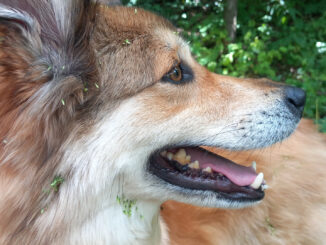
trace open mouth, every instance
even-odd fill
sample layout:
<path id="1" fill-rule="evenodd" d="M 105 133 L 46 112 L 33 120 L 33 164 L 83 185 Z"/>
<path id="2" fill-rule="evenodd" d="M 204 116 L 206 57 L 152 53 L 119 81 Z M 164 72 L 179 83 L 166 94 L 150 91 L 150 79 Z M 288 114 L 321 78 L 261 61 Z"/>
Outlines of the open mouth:
<path id="1" fill-rule="evenodd" d="M 260 201 L 264 196 L 264 190 L 268 187 L 265 183 L 263 173 L 257 174 L 254 161 L 252 166 L 246 167 L 235 163 L 223 157 L 206 150 L 200 147 L 180 147 L 178 148 L 170 148 L 153 154 L 150 159 L 149 166 L 149 171 L 161 179 L 171 184 L 188 189 L 195 190 L 211 191 L 216 193 L 231 201 Z"/>

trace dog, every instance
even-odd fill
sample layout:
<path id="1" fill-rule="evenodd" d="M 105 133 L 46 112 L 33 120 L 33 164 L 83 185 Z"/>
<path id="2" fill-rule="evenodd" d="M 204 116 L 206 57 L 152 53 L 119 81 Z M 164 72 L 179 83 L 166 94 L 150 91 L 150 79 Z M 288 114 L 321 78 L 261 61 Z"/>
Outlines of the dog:
<path id="1" fill-rule="evenodd" d="M 0 163 L 0 245 L 23 244 L 169 244 L 166 228 L 159 215 L 160 205 L 169 199 L 194 205 L 221 208 L 246 208 L 262 201 L 267 184 L 262 173 L 256 173 L 254 166 L 242 166 L 199 146 L 210 146 L 235 151 L 263 148 L 287 138 L 296 128 L 301 117 L 305 101 L 305 94 L 301 89 L 263 79 L 240 79 L 211 73 L 193 59 L 188 45 L 178 34 L 176 28 L 167 20 L 138 8 L 112 7 L 83 0 L 1 0 L 0 11 L 0 113 L 1 121 L 0 136 L 1 140 Z"/>
<path id="2" fill-rule="evenodd" d="M 171 244 L 205 245 L 228 244 L 248 244 L 252 245 L 259 244 L 325 244 L 326 234 L 326 159 L 326 135 L 318 132 L 315 126 L 311 120 L 304 119 L 300 124 L 298 130 L 287 140 L 280 145 L 261 151 L 242 152 L 236 154 L 215 149 L 216 152 L 243 164 L 256 160 L 259 171 L 264 171 L 266 181 L 270 187 L 263 202 L 256 206 L 240 210 L 226 210 L 195 207 L 170 201 L 164 204 L 161 212 L 168 226 L 170 232 Z"/>

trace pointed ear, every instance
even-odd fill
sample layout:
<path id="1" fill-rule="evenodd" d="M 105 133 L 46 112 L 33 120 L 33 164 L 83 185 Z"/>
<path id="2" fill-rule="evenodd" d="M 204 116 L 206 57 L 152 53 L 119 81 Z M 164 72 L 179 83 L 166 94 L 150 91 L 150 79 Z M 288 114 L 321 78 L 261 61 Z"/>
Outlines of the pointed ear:
<path id="1" fill-rule="evenodd" d="M 39 33 L 40 30 L 38 22 L 26 12 L 9 6 L 8 5 L 0 4 L 0 24 L 3 24 L 8 26 L 17 27 L 23 31 L 26 31 L 31 32 L 34 34 Z"/>

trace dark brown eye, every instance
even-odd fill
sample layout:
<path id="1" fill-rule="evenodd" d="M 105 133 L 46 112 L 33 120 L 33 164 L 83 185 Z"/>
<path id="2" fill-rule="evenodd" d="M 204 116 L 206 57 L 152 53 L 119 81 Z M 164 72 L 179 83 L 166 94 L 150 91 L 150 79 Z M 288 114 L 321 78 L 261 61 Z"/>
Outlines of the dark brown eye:
<path id="1" fill-rule="evenodd" d="M 179 65 L 175 67 L 174 67 L 168 75 L 168 78 L 175 82 L 178 82 L 182 80 L 182 71 Z"/>
<path id="2" fill-rule="evenodd" d="M 192 69 L 186 64 L 182 62 L 181 62 L 175 66 L 167 73 L 162 77 L 162 82 L 168 82 L 173 84 L 180 85 L 184 84 L 193 80 L 194 78 Z"/>

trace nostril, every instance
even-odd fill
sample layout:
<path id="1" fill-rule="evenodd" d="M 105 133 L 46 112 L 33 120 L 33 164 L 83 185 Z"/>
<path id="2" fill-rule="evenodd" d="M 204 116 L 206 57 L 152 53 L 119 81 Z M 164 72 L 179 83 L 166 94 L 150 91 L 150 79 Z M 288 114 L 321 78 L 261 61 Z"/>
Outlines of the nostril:
<path id="1" fill-rule="evenodd" d="M 296 104 L 296 100 L 295 102 L 292 98 L 287 98 L 287 101 L 292 104 L 296 106 L 297 102 Z"/>
<path id="2" fill-rule="evenodd" d="M 306 98 L 306 94 L 305 93 L 302 89 L 290 86 L 287 86 L 285 90 L 286 94 L 286 98 L 287 102 L 291 104 L 297 108 L 302 110 L 305 103 Z"/>

